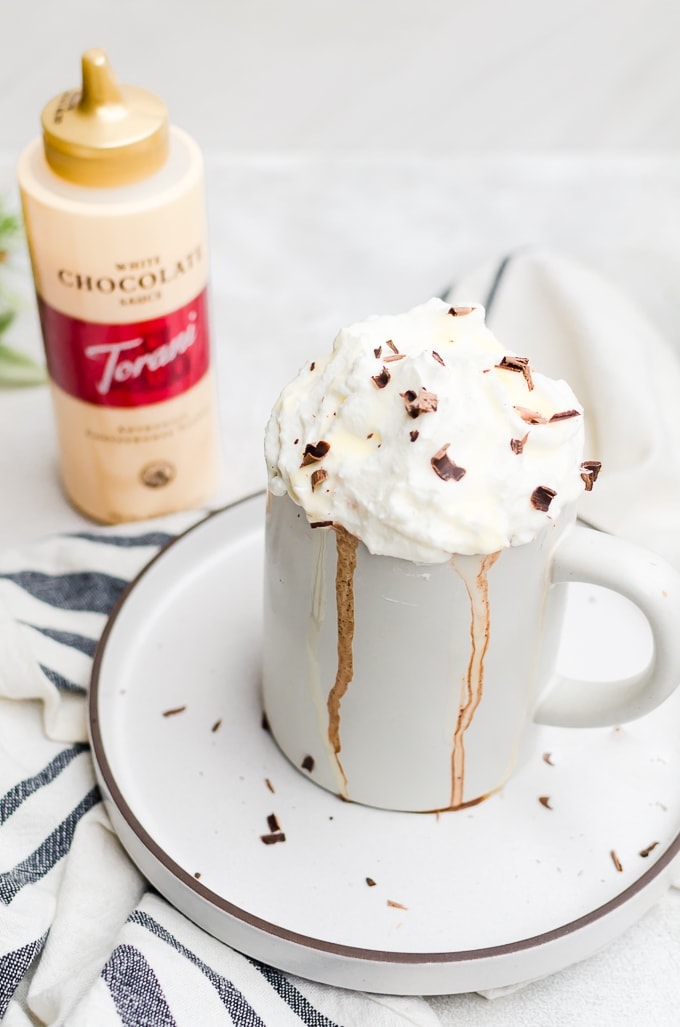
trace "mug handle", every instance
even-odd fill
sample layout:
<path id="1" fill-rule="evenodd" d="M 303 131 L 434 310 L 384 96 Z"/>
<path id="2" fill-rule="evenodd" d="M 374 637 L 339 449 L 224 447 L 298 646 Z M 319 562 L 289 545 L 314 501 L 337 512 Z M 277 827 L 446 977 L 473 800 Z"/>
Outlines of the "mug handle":
<path id="1" fill-rule="evenodd" d="M 594 682 L 569 678 L 556 673 L 534 715 L 535 722 L 556 726 L 575 727 L 598 727 L 613 726 L 641 717 L 661 704 L 680 683 L 680 574 L 668 563 L 653 552 L 622 539 L 576 523 L 559 541 L 554 552 L 550 578 L 552 583 L 579 582 L 601 586 L 621 594 L 633 602 L 648 619 L 653 639 L 653 655 L 648 667 L 628 678 Z"/>

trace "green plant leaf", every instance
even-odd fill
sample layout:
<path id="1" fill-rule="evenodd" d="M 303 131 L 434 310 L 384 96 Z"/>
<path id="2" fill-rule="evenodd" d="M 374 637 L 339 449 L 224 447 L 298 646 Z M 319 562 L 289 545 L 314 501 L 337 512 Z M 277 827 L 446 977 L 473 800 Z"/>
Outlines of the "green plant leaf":
<path id="1" fill-rule="evenodd" d="M 0 206 L 0 257 L 3 253 L 5 244 L 19 235 L 21 227 L 20 219 L 17 215 L 6 212 Z"/>
<path id="2" fill-rule="evenodd" d="M 0 335 L 5 331 L 14 320 L 17 312 L 9 308 L 0 310 Z"/>
<path id="3" fill-rule="evenodd" d="M 45 384 L 47 380 L 45 368 L 29 357 L 0 342 L 0 387 L 21 387 Z"/>

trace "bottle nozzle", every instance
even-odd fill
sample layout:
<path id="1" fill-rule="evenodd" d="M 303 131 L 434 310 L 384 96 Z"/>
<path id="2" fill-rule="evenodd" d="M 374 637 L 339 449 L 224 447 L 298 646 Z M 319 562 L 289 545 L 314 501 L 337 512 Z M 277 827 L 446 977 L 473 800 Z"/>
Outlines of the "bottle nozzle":
<path id="1" fill-rule="evenodd" d="M 82 55 L 82 88 L 63 93 L 48 104 L 42 115 L 45 156 L 51 168 L 59 175 L 74 183 L 96 187 L 118 186 L 134 182 L 157 171 L 167 158 L 169 144 L 167 111 L 163 103 L 151 93 L 135 87 L 119 85 L 104 49 L 92 48 Z"/>
<path id="2" fill-rule="evenodd" d="M 106 53 L 103 49 L 93 48 L 84 53 L 82 57 L 82 91 L 78 107 L 83 114 L 96 113 L 99 108 L 113 105 L 120 106 L 124 104 L 124 100 L 121 90 Z"/>

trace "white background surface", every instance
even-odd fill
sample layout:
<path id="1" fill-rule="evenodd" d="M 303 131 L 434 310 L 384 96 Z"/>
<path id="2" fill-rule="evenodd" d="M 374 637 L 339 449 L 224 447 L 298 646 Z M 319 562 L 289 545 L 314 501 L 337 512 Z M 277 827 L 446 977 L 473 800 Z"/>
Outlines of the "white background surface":
<path id="1" fill-rule="evenodd" d="M 225 452 L 225 483 L 217 501 L 242 496 L 265 483 L 260 438 L 277 391 L 307 357 L 325 349 L 341 324 L 372 312 L 398 310 L 426 298 L 482 260 L 532 242 L 554 246 L 608 274 L 630 291 L 675 344 L 680 346 L 680 74 L 677 49 L 680 8 L 673 0 L 576 0 L 560 5 L 533 0 L 418 0 L 287 0 L 156 2 L 31 2 L 0 11 L 0 194 L 14 196 L 13 167 L 21 147 L 38 132 L 40 111 L 49 98 L 79 82 L 79 54 L 91 45 L 105 46 L 121 80 L 150 88 L 165 99 L 173 121 L 194 135 L 206 151 L 212 259 L 213 316 Z M 680 998 L 679 895 L 675 893 L 602 955 L 493 1004 L 474 996 L 434 1002 L 444 1024 L 676 1024 Z M 46 389 L 0 392 L 0 548 L 5 548 L 87 523 L 64 501 L 57 482 L 52 418 Z M 41 354 L 29 281 L 16 275 L 26 308 L 9 342 Z"/>

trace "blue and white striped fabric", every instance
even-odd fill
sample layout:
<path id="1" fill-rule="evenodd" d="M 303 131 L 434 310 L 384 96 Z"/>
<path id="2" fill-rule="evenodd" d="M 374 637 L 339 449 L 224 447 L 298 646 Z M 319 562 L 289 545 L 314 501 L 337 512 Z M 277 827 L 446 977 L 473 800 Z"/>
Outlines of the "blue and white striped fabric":
<path id="1" fill-rule="evenodd" d="M 168 540 L 201 518 L 193 512 L 135 525 L 53 537 L 0 557 L 0 1020 L 9 1027 L 40 1023 L 73 1027 L 210 1027 L 214 1025 L 334 1027 L 338 1025 L 377 1027 L 432 1027 L 441 1021 L 424 1000 L 353 993 L 297 979 L 238 954 L 191 923 L 146 884 L 119 844 L 102 805 L 87 744 L 86 697 L 94 648 L 113 604 L 127 583 Z"/>

